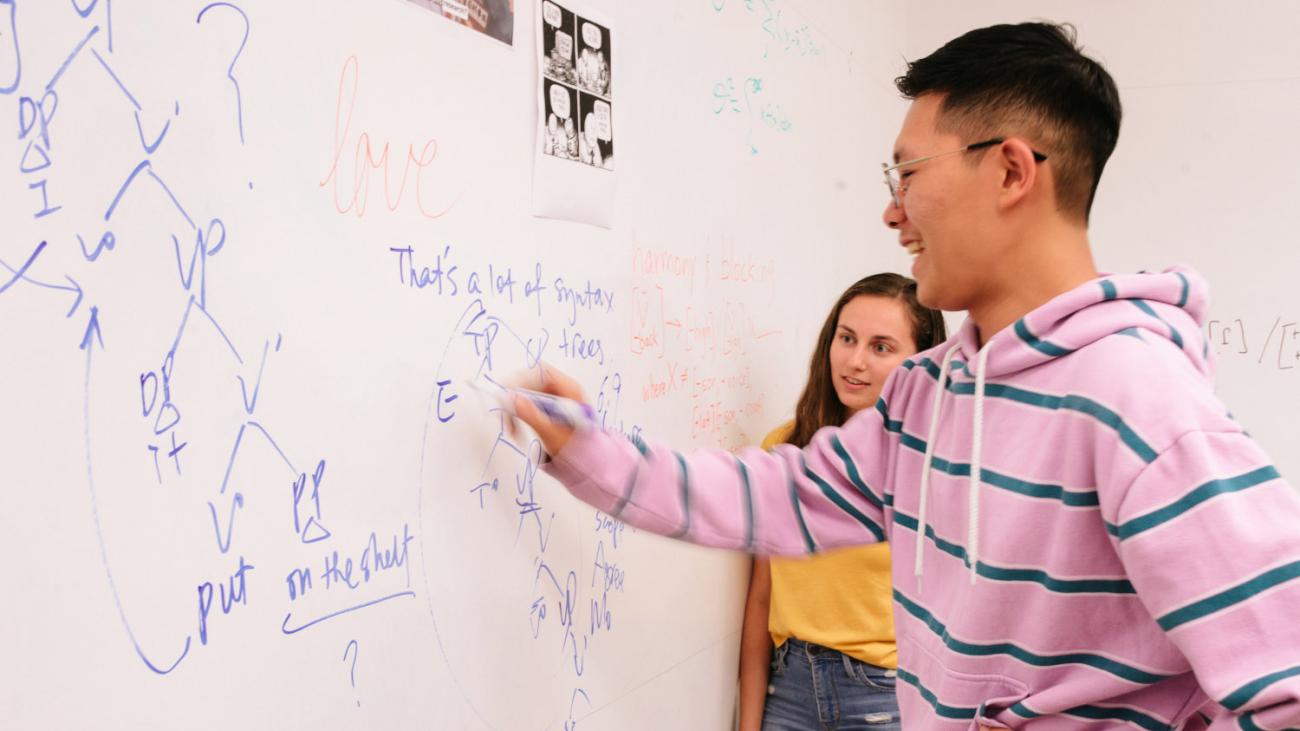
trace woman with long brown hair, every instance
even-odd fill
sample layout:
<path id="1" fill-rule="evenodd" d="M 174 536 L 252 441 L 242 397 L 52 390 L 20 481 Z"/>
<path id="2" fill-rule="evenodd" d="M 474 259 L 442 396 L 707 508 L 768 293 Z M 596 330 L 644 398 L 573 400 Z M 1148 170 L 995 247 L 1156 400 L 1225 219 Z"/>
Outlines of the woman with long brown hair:
<path id="1" fill-rule="evenodd" d="M 745 610 L 740 657 L 740 731 L 900 729 L 894 690 L 896 657 L 893 627 L 889 545 L 881 543 L 800 559 L 755 558 Z M 884 272 L 857 281 L 840 296 L 823 325 L 810 363 L 808 379 L 797 405 L 794 420 L 772 431 L 763 442 L 765 448 L 784 442 L 804 447 L 819 428 L 843 424 L 861 410 L 873 407 L 889 374 L 909 356 L 939 344 L 947 337 L 941 313 L 918 304 L 914 280 Z"/>

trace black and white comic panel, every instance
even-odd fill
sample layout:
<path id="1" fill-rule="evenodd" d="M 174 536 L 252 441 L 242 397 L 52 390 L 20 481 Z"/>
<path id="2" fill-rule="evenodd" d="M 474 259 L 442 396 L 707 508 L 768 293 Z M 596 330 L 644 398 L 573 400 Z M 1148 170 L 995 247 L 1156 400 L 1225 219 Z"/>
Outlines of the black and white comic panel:
<path id="1" fill-rule="evenodd" d="M 570 85 L 577 85 L 577 75 L 575 69 L 576 52 L 574 35 L 575 21 L 575 14 L 549 0 L 544 0 L 542 4 L 543 24 L 542 40 L 544 57 L 542 66 L 544 75 Z"/>
<path id="2" fill-rule="evenodd" d="M 577 94 L 576 90 L 548 79 L 543 82 L 546 115 L 543 136 L 543 153 L 563 159 L 579 160 L 579 132 L 577 124 Z"/>
<path id="3" fill-rule="evenodd" d="M 578 159 L 583 163 L 607 170 L 614 170 L 612 124 L 612 108 L 610 102 L 589 94 L 579 93 L 579 107 L 580 131 Z"/>
<path id="4" fill-rule="evenodd" d="M 578 44 L 576 64 L 577 84 L 583 90 L 612 100 L 610 34 L 609 29 L 579 16 L 576 20 L 576 27 L 578 34 Z"/>

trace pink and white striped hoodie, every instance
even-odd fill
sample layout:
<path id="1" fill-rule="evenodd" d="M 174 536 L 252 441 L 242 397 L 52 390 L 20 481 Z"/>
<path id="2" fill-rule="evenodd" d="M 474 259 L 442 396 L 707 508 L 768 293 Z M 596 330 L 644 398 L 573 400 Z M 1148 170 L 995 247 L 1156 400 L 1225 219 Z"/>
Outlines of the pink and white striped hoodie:
<path id="1" fill-rule="evenodd" d="M 906 729 L 1030 728 L 1264 729 L 1300 726 L 1300 498 L 1212 393 L 1210 354 L 1201 327 L 1207 304 L 1206 286 L 1193 271 L 1173 268 L 1165 273 L 1106 276 L 1056 297 L 979 346 L 970 322 L 949 341 L 908 361 L 889 379 L 878 404 L 838 428 L 822 429 L 805 449 L 681 452 L 594 429 L 580 430 L 545 469 L 581 499 L 640 528 L 697 543 L 765 554 L 797 554 L 880 540 L 891 540 L 902 718 Z"/>

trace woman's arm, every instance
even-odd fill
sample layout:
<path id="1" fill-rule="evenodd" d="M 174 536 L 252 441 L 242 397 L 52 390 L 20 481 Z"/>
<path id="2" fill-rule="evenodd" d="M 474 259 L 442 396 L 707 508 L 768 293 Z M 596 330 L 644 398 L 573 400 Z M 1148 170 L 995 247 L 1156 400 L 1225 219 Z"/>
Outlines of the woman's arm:
<path id="1" fill-rule="evenodd" d="M 745 605 L 740 646 L 739 689 L 740 698 L 739 719 L 739 731 L 760 731 L 767 692 L 769 667 L 771 659 L 772 643 L 768 628 L 771 582 L 770 566 L 767 559 L 754 557 L 748 591 Z"/>

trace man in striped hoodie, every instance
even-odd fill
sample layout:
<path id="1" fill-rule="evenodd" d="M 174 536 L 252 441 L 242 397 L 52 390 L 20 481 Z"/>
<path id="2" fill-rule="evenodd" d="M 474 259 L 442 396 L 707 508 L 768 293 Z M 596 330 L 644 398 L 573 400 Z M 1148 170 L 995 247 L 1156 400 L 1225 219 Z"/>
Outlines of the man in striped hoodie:
<path id="1" fill-rule="evenodd" d="M 879 540 L 892 540 L 902 720 L 906 729 L 1030 728 L 1277 729 L 1300 725 L 1300 498 L 1214 396 L 1209 351 L 1201 329 L 1208 302 L 1204 281 L 1186 268 L 1151 274 L 1099 276 L 1092 262 L 1086 221 L 1099 176 L 1118 136 L 1120 108 L 1116 87 L 1104 68 L 1078 51 L 1070 30 L 1042 23 L 973 30 L 911 66 L 896 85 L 912 103 L 896 143 L 885 222 L 916 257 L 913 269 L 923 303 L 971 314 L 951 340 L 910 360 L 888 380 L 878 404 L 841 427 L 822 430 L 805 449 L 676 452 L 666 445 L 625 439 L 592 427 L 573 430 L 551 423 L 522 398 L 515 406 L 554 457 L 546 469 L 579 498 L 638 527 L 697 543 L 761 553 L 796 554 Z M 573 381 L 551 371 L 542 386 L 559 395 L 581 397 Z"/>

